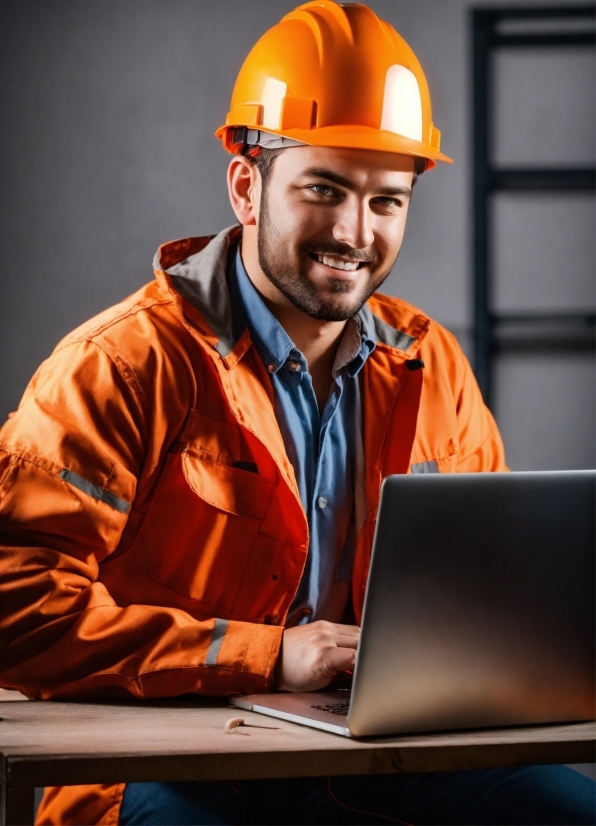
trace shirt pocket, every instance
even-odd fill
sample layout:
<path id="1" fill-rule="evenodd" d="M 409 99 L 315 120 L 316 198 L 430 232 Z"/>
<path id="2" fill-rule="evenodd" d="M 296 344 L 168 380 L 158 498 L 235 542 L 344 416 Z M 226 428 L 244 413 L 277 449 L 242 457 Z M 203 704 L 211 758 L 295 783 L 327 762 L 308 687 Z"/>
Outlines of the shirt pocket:
<path id="1" fill-rule="evenodd" d="M 135 565 L 151 580 L 203 606 L 232 611 L 273 493 L 274 483 L 258 473 L 243 468 L 254 465 L 243 446 L 239 428 L 233 424 L 211 420 L 194 410 L 176 452 L 168 454 L 159 482 L 133 551 Z M 244 467 L 234 467 L 233 463 L 241 461 Z"/>

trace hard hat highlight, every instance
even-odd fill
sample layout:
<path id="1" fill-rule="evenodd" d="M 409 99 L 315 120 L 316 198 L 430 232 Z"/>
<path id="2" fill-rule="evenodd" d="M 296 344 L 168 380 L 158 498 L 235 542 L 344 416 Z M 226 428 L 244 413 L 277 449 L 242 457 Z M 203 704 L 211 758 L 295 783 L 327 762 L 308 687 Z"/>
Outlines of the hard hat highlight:
<path id="1" fill-rule="evenodd" d="M 230 153 L 239 153 L 251 134 L 255 143 L 261 134 L 271 147 L 293 145 L 297 142 L 317 146 L 369 149 L 411 155 L 428 159 L 427 169 L 435 166 L 437 160 L 453 162 L 440 151 L 440 132 L 432 123 L 430 95 L 424 73 L 414 53 L 400 35 L 367 6 L 359 3 L 341 5 L 331 0 L 312 0 L 291 12 L 261 37 L 247 57 L 238 75 L 225 125 L 215 132 Z"/>

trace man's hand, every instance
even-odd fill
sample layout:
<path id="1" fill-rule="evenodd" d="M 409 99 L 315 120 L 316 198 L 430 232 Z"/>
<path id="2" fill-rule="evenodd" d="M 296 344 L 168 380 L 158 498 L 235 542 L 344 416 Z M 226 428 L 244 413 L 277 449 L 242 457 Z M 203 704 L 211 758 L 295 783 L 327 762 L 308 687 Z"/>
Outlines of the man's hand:
<path id="1" fill-rule="evenodd" d="M 296 692 L 313 691 L 327 686 L 336 675 L 345 672 L 353 672 L 360 630 L 357 626 L 336 624 L 325 621 L 317 621 L 310 624 L 293 627 L 284 631 L 282 645 L 276 669 L 276 687 L 282 690 Z"/>

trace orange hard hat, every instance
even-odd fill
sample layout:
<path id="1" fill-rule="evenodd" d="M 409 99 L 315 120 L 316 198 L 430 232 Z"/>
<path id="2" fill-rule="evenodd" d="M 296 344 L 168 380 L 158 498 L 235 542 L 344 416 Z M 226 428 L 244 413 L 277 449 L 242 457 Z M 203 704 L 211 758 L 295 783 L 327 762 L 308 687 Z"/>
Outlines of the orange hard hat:
<path id="1" fill-rule="evenodd" d="M 341 5 L 331 0 L 313 0 L 298 7 L 262 36 L 248 55 L 238 75 L 226 121 L 215 133 L 230 153 L 239 153 L 248 142 L 272 148 L 305 144 L 318 146 L 366 149 L 405 154 L 427 159 L 427 168 L 434 167 L 437 160 L 453 162 L 440 152 L 440 132 L 432 123 L 430 95 L 424 73 L 414 53 L 400 35 L 367 6 L 359 3 Z"/>

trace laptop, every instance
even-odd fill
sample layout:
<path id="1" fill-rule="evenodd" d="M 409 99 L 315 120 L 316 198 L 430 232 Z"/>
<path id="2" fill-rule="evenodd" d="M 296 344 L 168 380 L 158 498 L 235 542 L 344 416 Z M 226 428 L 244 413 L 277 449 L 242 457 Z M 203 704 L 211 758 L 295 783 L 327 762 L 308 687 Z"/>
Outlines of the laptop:
<path id="1" fill-rule="evenodd" d="M 466 474 L 395 475 L 383 482 L 355 668 L 351 690 L 259 694 L 229 698 L 234 706 L 351 737 L 593 720 L 595 715 L 595 519 L 596 471 L 570 471 Z"/>

